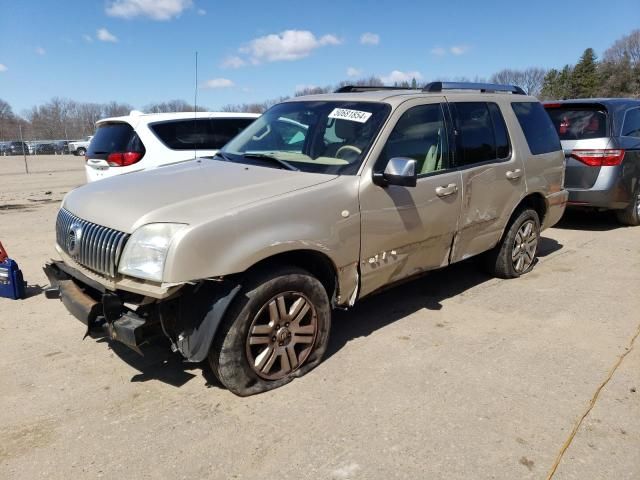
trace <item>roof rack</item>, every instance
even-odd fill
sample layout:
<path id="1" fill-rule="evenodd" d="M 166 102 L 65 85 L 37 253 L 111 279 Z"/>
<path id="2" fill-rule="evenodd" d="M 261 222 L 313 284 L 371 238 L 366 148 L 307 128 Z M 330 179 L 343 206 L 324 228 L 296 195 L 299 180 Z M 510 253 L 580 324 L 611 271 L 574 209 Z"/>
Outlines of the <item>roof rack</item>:
<path id="1" fill-rule="evenodd" d="M 512 85 L 485 83 L 461 82 L 438 82 L 429 83 L 423 87 L 422 91 L 432 93 L 437 92 L 441 92 L 444 90 L 478 90 L 483 93 L 504 92 L 509 92 L 513 94 L 527 95 L 521 87 Z"/>
<path id="2" fill-rule="evenodd" d="M 363 86 L 351 85 L 347 85 L 337 89 L 334 93 L 355 93 L 372 91 L 389 90 L 416 90 L 416 88 L 405 87 L 389 86 Z"/>

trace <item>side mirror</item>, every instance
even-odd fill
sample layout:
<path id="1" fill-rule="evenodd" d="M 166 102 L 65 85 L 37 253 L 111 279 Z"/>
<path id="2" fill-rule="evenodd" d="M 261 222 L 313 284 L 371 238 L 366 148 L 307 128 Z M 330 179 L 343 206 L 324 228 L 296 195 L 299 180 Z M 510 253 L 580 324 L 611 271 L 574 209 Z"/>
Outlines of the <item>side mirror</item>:
<path id="1" fill-rule="evenodd" d="M 393 185 L 411 187 L 415 187 L 417 183 L 416 160 L 404 157 L 395 157 L 390 159 L 383 173 L 373 173 L 373 179 L 374 183 L 380 186 Z"/>

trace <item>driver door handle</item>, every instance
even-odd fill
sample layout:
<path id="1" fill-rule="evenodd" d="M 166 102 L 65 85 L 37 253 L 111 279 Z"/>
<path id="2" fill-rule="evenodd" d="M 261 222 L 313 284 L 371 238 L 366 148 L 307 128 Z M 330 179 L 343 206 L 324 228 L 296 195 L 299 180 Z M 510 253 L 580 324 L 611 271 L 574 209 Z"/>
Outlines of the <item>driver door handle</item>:
<path id="1" fill-rule="evenodd" d="M 453 183 L 452 183 L 445 186 L 440 186 L 435 189 L 436 194 L 440 197 L 444 197 L 456 193 L 458 190 L 457 184 Z"/>
<path id="2" fill-rule="evenodd" d="M 522 172 L 521 169 L 514 169 L 516 170 L 507 171 L 506 174 L 505 174 L 507 178 L 511 180 L 515 180 L 521 177 L 522 176 Z"/>

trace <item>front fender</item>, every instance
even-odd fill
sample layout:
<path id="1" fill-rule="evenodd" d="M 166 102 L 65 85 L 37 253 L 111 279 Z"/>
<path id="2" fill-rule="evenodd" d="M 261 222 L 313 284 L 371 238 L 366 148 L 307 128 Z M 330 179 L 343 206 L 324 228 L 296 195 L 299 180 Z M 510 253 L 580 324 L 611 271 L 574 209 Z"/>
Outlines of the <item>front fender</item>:
<path id="1" fill-rule="evenodd" d="M 331 260 L 339 275 L 345 269 L 354 271 L 359 259 L 360 241 L 360 217 L 358 199 L 358 177 L 346 176 L 336 180 L 244 207 L 203 224 L 189 226 L 174 242 L 167 257 L 163 282 L 172 284 L 198 281 L 202 279 L 226 276 L 243 272 L 259 262 L 275 255 L 291 251 L 310 250 L 321 253 Z"/>

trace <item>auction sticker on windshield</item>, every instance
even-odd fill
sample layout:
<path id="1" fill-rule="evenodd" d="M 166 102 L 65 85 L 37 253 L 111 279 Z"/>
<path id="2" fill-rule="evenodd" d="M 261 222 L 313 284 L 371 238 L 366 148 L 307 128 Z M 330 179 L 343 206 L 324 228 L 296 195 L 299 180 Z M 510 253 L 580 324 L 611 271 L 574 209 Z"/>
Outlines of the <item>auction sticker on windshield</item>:
<path id="1" fill-rule="evenodd" d="M 327 116 L 330 118 L 346 120 L 352 121 L 360 123 L 366 123 L 373 113 L 368 112 L 348 109 L 336 108 Z"/>

